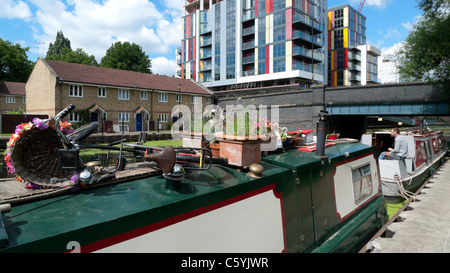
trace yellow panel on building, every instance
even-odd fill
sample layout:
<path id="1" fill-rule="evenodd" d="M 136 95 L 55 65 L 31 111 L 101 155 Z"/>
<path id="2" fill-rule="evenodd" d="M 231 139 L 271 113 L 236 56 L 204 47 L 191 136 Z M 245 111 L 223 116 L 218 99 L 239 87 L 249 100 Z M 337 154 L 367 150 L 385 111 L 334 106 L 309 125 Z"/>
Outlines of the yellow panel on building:
<path id="1" fill-rule="evenodd" d="M 292 5 L 292 0 L 286 0 L 286 7 L 291 7 Z"/>
<path id="2" fill-rule="evenodd" d="M 349 28 L 344 28 L 343 35 L 344 33 L 344 48 L 347 48 L 349 44 L 349 39 L 348 41 L 349 37 L 348 32 L 349 32 Z"/>
<path id="3" fill-rule="evenodd" d="M 328 12 L 328 30 L 331 30 L 331 12 Z"/>

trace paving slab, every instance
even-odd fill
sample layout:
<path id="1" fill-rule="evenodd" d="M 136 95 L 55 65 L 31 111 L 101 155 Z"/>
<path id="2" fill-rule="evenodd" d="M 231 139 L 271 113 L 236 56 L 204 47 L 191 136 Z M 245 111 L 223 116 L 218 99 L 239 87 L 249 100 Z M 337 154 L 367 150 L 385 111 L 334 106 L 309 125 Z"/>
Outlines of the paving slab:
<path id="1" fill-rule="evenodd" d="M 401 212 L 400 217 L 404 220 L 400 222 L 393 222 L 387 229 L 395 233 L 392 238 L 379 238 L 373 241 L 379 253 L 450 253 L 450 162 L 446 161 L 438 170 L 430 181 L 416 198 L 416 201 L 410 203 L 412 210 Z"/>

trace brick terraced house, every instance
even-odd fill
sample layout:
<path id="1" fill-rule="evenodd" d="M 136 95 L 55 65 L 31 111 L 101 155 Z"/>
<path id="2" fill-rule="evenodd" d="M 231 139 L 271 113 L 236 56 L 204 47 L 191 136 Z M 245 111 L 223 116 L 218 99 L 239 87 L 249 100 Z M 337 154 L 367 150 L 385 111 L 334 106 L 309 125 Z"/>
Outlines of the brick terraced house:
<path id="1" fill-rule="evenodd" d="M 7 114 L 14 111 L 24 110 L 25 112 L 26 106 L 26 88 L 25 90 L 26 85 L 25 83 L 13 82 L 0 82 L 0 114 Z"/>
<path id="2" fill-rule="evenodd" d="M 212 92 L 192 80 L 128 71 L 55 61 L 39 58 L 26 84 L 27 99 L 26 112 L 53 116 L 70 104 L 74 104 L 76 108 L 67 119 L 73 123 L 81 123 L 83 115 L 76 111 L 84 110 L 88 112 L 90 121 L 98 121 L 103 131 L 142 131 L 153 130 L 159 127 L 164 130 L 169 128 L 173 121 L 171 117 L 172 108 L 179 104 L 184 104 L 193 109 L 194 104 L 201 102 L 204 106 L 212 103 Z"/>

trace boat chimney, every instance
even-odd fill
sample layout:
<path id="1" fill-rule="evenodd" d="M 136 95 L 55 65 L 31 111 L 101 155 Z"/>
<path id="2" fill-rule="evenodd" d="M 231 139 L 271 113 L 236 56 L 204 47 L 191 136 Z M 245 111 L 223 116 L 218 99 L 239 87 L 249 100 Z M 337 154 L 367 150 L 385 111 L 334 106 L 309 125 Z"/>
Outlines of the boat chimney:
<path id="1" fill-rule="evenodd" d="M 316 155 L 320 157 L 324 157 L 325 155 L 325 143 L 327 128 L 327 120 L 328 112 L 325 110 L 321 110 L 319 114 L 319 117 L 317 125 L 317 134 L 316 151 Z"/>

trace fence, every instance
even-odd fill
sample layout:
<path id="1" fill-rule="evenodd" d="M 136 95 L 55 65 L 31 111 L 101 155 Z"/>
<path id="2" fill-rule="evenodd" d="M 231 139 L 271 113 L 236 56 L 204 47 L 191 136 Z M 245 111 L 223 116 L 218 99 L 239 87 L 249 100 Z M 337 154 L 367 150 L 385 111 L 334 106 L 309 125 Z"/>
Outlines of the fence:
<path id="1" fill-rule="evenodd" d="M 16 126 L 21 123 L 24 123 L 32 121 L 35 117 L 37 117 L 41 119 L 47 119 L 49 115 L 36 115 L 30 114 L 32 115 L 22 114 L 0 114 L 1 118 L 0 131 L 1 134 L 9 134 L 14 133 Z"/>

